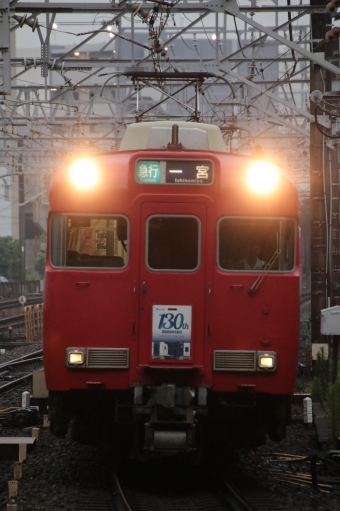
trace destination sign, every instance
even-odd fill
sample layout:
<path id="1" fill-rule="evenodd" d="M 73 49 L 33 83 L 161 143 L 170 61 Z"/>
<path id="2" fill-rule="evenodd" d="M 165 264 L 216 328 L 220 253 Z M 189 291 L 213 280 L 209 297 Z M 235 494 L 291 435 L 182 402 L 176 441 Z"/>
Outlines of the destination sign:
<path id="1" fill-rule="evenodd" d="M 174 160 L 166 162 L 166 183 L 194 185 L 200 184 L 198 185 L 210 184 L 212 181 L 212 162 L 206 161 L 201 162 L 188 160 L 179 161 Z"/>
<path id="2" fill-rule="evenodd" d="M 136 178 L 137 182 L 142 183 L 148 184 L 153 183 L 151 184 L 156 184 L 160 183 L 160 174 L 161 176 L 160 167 L 160 161 L 138 161 L 136 168 Z"/>
<path id="3" fill-rule="evenodd" d="M 213 180 L 213 162 L 208 160 L 180 160 L 173 159 L 169 160 L 138 160 L 136 163 L 136 181 L 141 184 L 159 184 L 192 185 L 210 185 Z"/>

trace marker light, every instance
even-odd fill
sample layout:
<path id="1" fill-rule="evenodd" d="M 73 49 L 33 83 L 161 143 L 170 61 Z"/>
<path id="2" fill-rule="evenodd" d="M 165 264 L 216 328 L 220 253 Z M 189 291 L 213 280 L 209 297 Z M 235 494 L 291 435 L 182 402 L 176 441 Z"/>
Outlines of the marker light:
<path id="1" fill-rule="evenodd" d="M 261 352 L 263 353 L 258 353 L 258 367 L 259 369 L 272 371 L 276 369 L 276 353 L 274 352 Z"/>
<path id="2" fill-rule="evenodd" d="M 69 363 L 72 364 L 83 364 L 84 360 L 84 354 L 79 352 L 70 352 L 68 355 Z"/>
<path id="3" fill-rule="evenodd" d="M 264 194 L 272 192 L 277 186 L 279 181 L 279 173 L 277 167 L 273 164 L 267 161 L 262 161 L 260 160 L 253 163 L 249 169 L 246 177 L 249 187 L 255 192 L 260 194 Z"/>
<path id="4" fill-rule="evenodd" d="M 93 160 L 85 158 L 74 161 L 70 167 L 70 178 L 73 184 L 78 188 L 85 190 L 93 187 L 97 183 L 98 179 L 98 170 L 97 166 Z"/>

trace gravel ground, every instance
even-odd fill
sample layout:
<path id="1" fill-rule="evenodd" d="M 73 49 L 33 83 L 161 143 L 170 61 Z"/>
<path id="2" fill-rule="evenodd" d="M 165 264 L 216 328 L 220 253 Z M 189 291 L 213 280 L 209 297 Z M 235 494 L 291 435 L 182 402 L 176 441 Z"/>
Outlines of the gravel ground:
<path id="1" fill-rule="evenodd" d="M 314 490 L 311 485 L 301 485 L 296 481 L 300 473 L 310 477 L 310 463 L 304 462 L 288 463 L 274 453 L 280 453 L 301 456 L 317 455 L 320 459 L 328 454 L 326 447 L 318 445 L 315 429 L 307 430 L 301 422 L 288 426 L 286 439 L 278 444 L 269 440 L 267 444 L 255 450 L 241 450 L 240 457 L 243 469 L 260 480 L 264 487 L 275 492 L 277 500 L 285 511 L 340 511 L 340 463 L 337 475 L 339 479 L 338 490 L 339 496 Z M 23 476 L 19 483 L 19 491 L 17 499 L 18 511 L 78 511 L 79 491 L 83 483 L 77 482 L 77 459 L 96 456 L 96 452 L 92 449 L 76 444 L 70 438 L 57 439 L 50 434 L 47 428 L 41 427 L 39 441 L 34 450 L 28 454 L 27 459 L 23 464 Z M 13 477 L 14 460 L 0 460 L 0 511 L 5 510 L 8 502 L 7 484 Z M 23 387 L 19 390 L 13 390 L 0 397 L 0 410 L 10 406 L 21 406 L 21 392 L 28 389 Z M 39 345 L 33 344 L 25 348 L 18 348 L 0 355 L 0 363 L 40 349 Z M 28 430 L 5 430 L 1 433 L 5 436 L 30 436 L 32 431 Z M 292 418 L 301 421 L 303 417 L 302 404 L 293 406 Z M 321 463 L 318 467 L 318 476 L 330 475 Z M 303 362 L 306 346 L 309 342 L 308 332 L 304 337 L 305 341 L 301 358 Z M 290 482 L 280 480 L 283 474 L 289 474 Z M 91 483 L 86 490 L 92 491 Z M 274 469 L 278 471 L 273 480 Z M 93 491 L 98 491 L 97 487 L 93 486 Z"/>
<path id="2" fill-rule="evenodd" d="M 42 343 L 40 342 L 36 343 L 36 342 L 32 343 L 28 343 L 27 342 L 28 346 L 18 347 L 11 350 L 0 350 L 0 364 L 5 363 L 11 360 L 19 358 L 22 356 L 27 355 L 31 353 L 39 350 L 42 349 Z"/>
<path id="3" fill-rule="evenodd" d="M 34 450 L 28 454 L 27 459 L 23 464 L 23 477 L 19 482 L 19 494 L 17 499 L 18 511 L 41 511 L 78 510 L 77 504 L 79 497 L 79 486 L 76 479 L 77 465 L 77 460 L 87 455 L 95 456 L 95 450 L 74 443 L 70 438 L 62 439 L 57 439 L 50 434 L 47 428 L 41 427 L 39 441 Z M 275 453 L 281 453 L 305 456 L 315 454 L 322 457 L 326 454 L 317 443 L 315 430 L 306 430 L 303 424 L 295 424 L 288 427 L 286 439 L 280 443 L 275 443 L 270 441 L 264 446 L 256 450 L 243 450 L 240 454 L 243 469 L 258 478 L 267 489 L 275 491 L 277 500 L 285 511 L 338 511 L 340 507 L 340 497 L 314 490 L 311 486 L 300 486 L 272 478 L 271 471 L 275 468 L 295 474 L 300 473 L 310 474 L 310 468 L 308 463 L 296 463 L 290 464 L 280 461 L 272 461 L 267 457 Z M 5 509 L 8 502 L 7 489 L 7 482 L 13 478 L 13 460 L 0 460 L 0 510 Z M 0 410 L 9 405 L 19 405 L 21 392 L 28 389 L 21 388 L 19 393 L 13 390 L 0 398 Z M 24 431 L 15 429 L 3 431 L 3 435 L 10 436 L 30 436 L 30 429 Z M 302 405 L 294 405 L 293 418 L 302 418 Z M 322 474 L 322 467 L 318 467 L 318 472 Z M 94 485 L 93 491 L 99 491 Z"/>
<path id="4" fill-rule="evenodd" d="M 306 429 L 302 422 L 288 427 L 286 437 L 284 441 L 276 443 L 268 439 L 266 445 L 254 450 L 245 450 L 241 452 L 241 459 L 246 472 L 256 476 L 266 488 L 275 492 L 277 500 L 284 510 L 299 511 L 340 511 L 340 460 L 338 464 L 337 475 L 339 481 L 337 487 L 338 496 L 312 489 L 311 484 L 300 486 L 297 482 L 298 474 L 311 476 L 310 462 L 285 462 L 276 453 L 288 454 L 298 456 L 315 456 L 319 459 L 328 456 L 329 452 L 326 447 L 318 444 L 316 432 L 314 428 L 310 430 Z M 292 419 L 303 419 L 303 410 L 302 405 L 293 405 Z M 332 475 L 322 463 L 317 465 L 317 472 L 319 477 Z M 290 475 L 290 482 L 281 481 L 279 476 L 283 473 Z M 272 475 L 274 470 L 279 470 L 277 475 L 273 480 Z"/>

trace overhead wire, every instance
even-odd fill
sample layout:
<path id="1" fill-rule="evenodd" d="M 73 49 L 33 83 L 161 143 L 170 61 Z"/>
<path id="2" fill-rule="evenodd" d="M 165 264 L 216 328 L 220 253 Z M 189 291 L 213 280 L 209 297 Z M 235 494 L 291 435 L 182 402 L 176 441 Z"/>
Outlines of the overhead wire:
<path id="1" fill-rule="evenodd" d="M 237 37 L 240 49 L 241 49 L 241 52 L 244 58 L 248 58 L 243 52 L 242 48 L 242 44 L 241 43 L 238 29 L 235 16 L 233 16 L 234 23 L 235 27 L 235 30 Z M 252 52 L 252 50 L 251 48 L 249 55 L 250 56 Z"/>
<path id="2" fill-rule="evenodd" d="M 202 25 L 209 42 L 212 47 L 214 47 L 211 43 L 209 37 L 207 33 L 204 25 L 202 21 L 201 19 L 201 21 Z M 210 109 L 213 110 L 217 107 L 215 107 L 211 105 L 209 105 Z M 173 64 L 172 66 L 171 62 L 168 62 L 167 64 L 174 69 Z M 183 40 L 184 44 L 186 44 L 182 36 L 179 37 Z M 193 49 L 186 45 L 186 46 L 191 50 Z M 100 116 L 100 114 L 94 114 L 92 115 L 96 115 Z M 136 20 L 139 24 L 139 20 L 136 19 Z M 179 2 L 177 1 L 174 5 L 175 5 Z M 70 32 L 68 33 L 71 33 L 73 35 L 75 34 Z M 245 56 L 243 52 L 242 51 L 243 56 Z M 66 131 L 69 128 L 65 128 Z M 234 24 L 235 22 L 235 17 L 234 19 Z M 52 30 L 56 30 L 58 29 L 54 29 Z M 98 95 L 95 96 L 98 97 Z M 240 44 L 240 39 L 239 42 Z M 85 72 L 84 74 L 86 74 Z M 276 83 L 278 83 L 277 81 Z M 276 86 L 275 84 L 274 86 Z M 80 88 L 79 90 L 81 90 Z M 165 27 L 165 24 L 164 25 Z M 178 30 L 177 31 L 178 33 Z M 84 90 L 83 91 L 84 93 Z"/>

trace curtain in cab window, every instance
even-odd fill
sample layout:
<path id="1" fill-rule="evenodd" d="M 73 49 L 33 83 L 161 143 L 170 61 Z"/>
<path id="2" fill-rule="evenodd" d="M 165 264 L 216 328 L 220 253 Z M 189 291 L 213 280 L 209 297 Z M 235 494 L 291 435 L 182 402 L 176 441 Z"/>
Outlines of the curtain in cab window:
<path id="1" fill-rule="evenodd" d="M 295 263 L 295 220 L 278 218 L 274 219 L 248 218 L 229 218 L 220 219 L 218 230 L 218 262 L 220 267 L 225 270 L 244 271 L 260 271 L 264 269 L 275 272 L 293 271 Z"/>
<path id="2" fill-rule="evenodd" d="M 83 215 L 53 215 L 51 222 L 51 262 L 53 266 L 108 268 L 119 268 L 124 267 L 127 263 L 128 242 L 127 235 L 127 220 L 121 216 L 114 216 L 106 217 Z"/>

